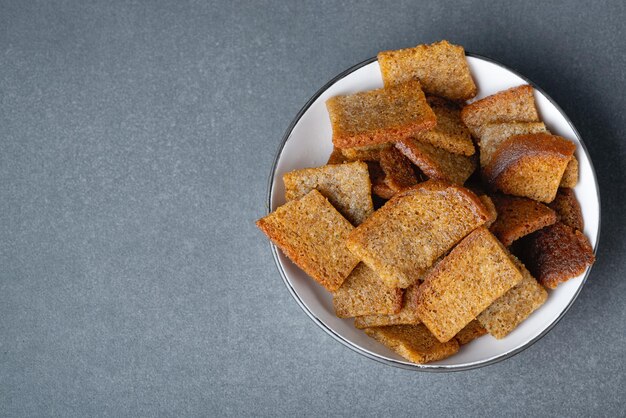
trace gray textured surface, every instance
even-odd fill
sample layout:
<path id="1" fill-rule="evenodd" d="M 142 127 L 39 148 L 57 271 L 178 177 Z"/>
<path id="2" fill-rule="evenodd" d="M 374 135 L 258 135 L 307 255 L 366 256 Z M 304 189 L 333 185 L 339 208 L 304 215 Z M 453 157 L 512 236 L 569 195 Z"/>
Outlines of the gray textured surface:
<path id="1" fill-rule="evenodd" d="M 624 226 L 626 137 L 624 2 L 533 4 L 524 2 L 454 6 L 450 1 L 402 2 L 388 7 L 379 2 L 332 3 L 148 2 L 103 1 L 1 2 L 0 15 L 0 416 L 188 415 L 506 415 L 510 414 L 625 416 L 626 232 Z M 335 74 L 383 49 L 404 47 L 445 38 L 465 45 L 468 50 L 498 59 L 536 81 L 563 107 L 585 139 L 596 166 L 601 187 L 603 227 L 598 262 L 576 304 L 557 327 L 533 347 L 507 361 L 475 371 L 432 375 L 389 368 L 353 353 L 319 330 L 290 298 L 274 266 L 268 243 L 252 224 L 264 211 L 266 177 L 285 127 L 310 96 Z"/>

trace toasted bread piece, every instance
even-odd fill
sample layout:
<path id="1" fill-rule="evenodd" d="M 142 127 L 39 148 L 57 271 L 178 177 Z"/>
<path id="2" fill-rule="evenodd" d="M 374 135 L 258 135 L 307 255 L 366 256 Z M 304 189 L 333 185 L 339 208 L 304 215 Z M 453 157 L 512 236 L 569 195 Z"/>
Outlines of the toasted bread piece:
<path id="1" fill-rule="evenodd" d="M 404 290 L 402 305 L 401 309 L 398 313 L 382 315 L 365 315 L 356 317 L 354 323 L 356 328 L 362 329 L 370 327 L 409 324 L 416 324 L 420 323 L 416 310 L 416 301 L 418 285 L 413 285 Z"/>
<path id="2" fill-rule="evenodd" d="M 498 339 L 502 339 L 507 335 L 544 303 L 548 296 L 546 291 L 535 279 L 525 267 L 515 256 L 511 255 L 510 257 L 522 274 L 523 278 L 519 283 L 494 302 L 477 317 L 477 321 L 492 335 Z"/>
<path id="3" fill-rule="evenodd" d="M 351 148 L 346 148 L 341 151 L 343 155 L 347 158 L 352 161 L 379 161 L 381 152 L 394 146 L 390 143 L 382 143 L 368 146 L 359 147 Z"/>
<path id="4" fill-rule="evenodd" d="M 580 205 L 572 188 L 559 188 L 556 197 L 553 202 L 549 205 L 556 213 L 559 221 L 571 227 L 580 231 L 583 231 L 584 227 L 584 222 Z"/>
<path id="5" fill-rule="evenodd" d="M 447 181 L 455 184 L 462 185 L 471 175 L 476 167 L 476 159 L 462 155 L 451 153 L 445 150 L 420 141 L 413 138 L 410 138 L 396 142 L 396 148 L 402 152 L 409 160 L 419 167 L 422 172 L 431 179 Z"/>
<path id="6" fill-rule="evenodd" d="M 395 325 L 391 326 L 367 328 L 364 330 L 367 335 L 375 339 L 409 361 L 422 364 L 443 359 L 455 354 L 459 349 L 459 343 L 454 339 L 445 343 L 439 342 L 424 325 L 419 324 L 417 325 Z"/>
<path id="7" fill-rule="evenodd" d="M 483 167 L 487 166 L 496 150 L 500 144 L 510 137 L 516 135 L 540 133 L 549 133 L 542 122 L 509 122 L 507 123 L 496 123 L 480 126 L 477 130 L 477 136 L 479 141 L 480 155 L 480 166 Z"/>
<path id="8" fill-rule="evenodd" d="M 358 225 L 373 213 L 373 205 L 371 197 L 371 186 L 367 164 L 363 162 L 348 163 L 297 170 L 289 172 L 283 175 L 283 179 L 285 186 L 285 197 L 287 201 L 298 199 L 309 193 L 312 189 L 316 189 L 347 219 L 354 225 Z"/>
<path id="9" fill-rule="evenodd" d="M 334 164 L 342 164 L 342 163 L 350 161 L 349 159 L 344 156 L 341 150 L 335 147 L 333 147 L 333 151 L 331 153 L 327 162 L 327 165 Z"/>
<path id="10" fill-rule="evenodd" d="M 433 262 L 474 229 L 487 221 L 489 215 L 479 199 L 467 189 L 444 182 L 430 180 L 398 193 L 350 234 L 347 244 L 350 250 L 383 278 L 391 287 L 395 286 L 405 288 L 415 283 L 425 269 L 431 266 Z"/>
<path id="11" fill-rule="evenodd" d="M 333 144 L 340 149 L 368 146 L 395 141 L 416 135 L 421 132 L 433 128 L 436 124 L 436 117 L 426 100 L 418 81 L 411 81 L 387 88 L 368 91 L 345 96 L 337 96 L 330 98 L 326 102 L 333 130 Z"/>
<path id="12" fill-rule="evenodd" d="M 418 180 L 413 169 L 411 162 L 400 152 L 394 148 L 390 148 L 380 152 L 380 165 L 385 175 L 384 182 L 394 193 L 417 184 Z"/>
<path id="13" fill-rule="evenodd" d="M 459 107 L 455 104 L 440 98 L 429 96 L 427 100 L 437 118 L 437 125 L 433 128 L 417 135 L 416 139 L 455 154 L 459 154 L 469 156 L 475 155 L 475 148 L 469 130 L 461 120 Z"/>
<path id="14" fill-rule="evenodd" d="M 507 251 L 497 239 L 485 227 L 479 227 L 459 243 L 426 277 L 418 292 L 417 312 L 420 319 L 441 342 L 449 341 L 487 307 L 522 280 L 522 275 L 510 259 Z"/>
<path id="15" fill-rule="evenodd" d="M 345 240 L 348 235 L 354 228 L 330 203 L 321 193 L 314 189 L 302 198 L 288 202 L 255 223 L 291 260 L 316 281 L 328 290 L 332 292 L 337 290 L 359 261 L 346 247 Z"/>
<path id="16" fill-rule="evenodd" d="M 527 85 L 523 85 L 502 91 L 474 102 L 462 109 L 461 118 L 474 137 L 478 137 L 477 129 L 482 125 L 504 122 L 539 122 L 539 116 L 535 104 L 532 86 Z"/>
<path id="17" fill-rule="evenodd" d="M 485 335 L 487 331 L 477 320 L 473 320 L 454 336 L 460 345 L 464 345 L 467 344 L 475 339 Z"/>
<path id="18" fill-rule="evenodd" d="M 361 262 L 346 279 L 342 285 L 333 295 L 333 302 L 336 315 L 341 318 L 345 318 L 366 315 L 375 315 L 396 314 L 401 310 L 403 293 L 402 289 L 396 288 L 389 288 L 375 272 Z"/>
<path id="19" fill-rule="evenodd" d="M 560 187 L 564 187 L 571 188 L 575 187 L 578 182 L 579 172 L 579 165 L 578 161 L 575 156 L 573 156 L 568 163 L 565 170 L 560 183 Z"/>
<path id="20" fill-rule="evenodd" d="M 537 232 L 531 237 L 527 260 L 527 267 L 543 286 L 554 289 L 557 285 L 583 273 L 595 260 L 592 248 L 587 238 L 580 232 L 560 222 L 556 223 Z"/>
<path id="21" fill-rule="evenodd" d="M 478 196 L 481 201 L 487 210 L 489 214 L 489 218 L 484 225 L 486 228 L 490 228 L 497 219 L 498 215 L 495 205 L 492 199 L 488 195 L 483 194 Z"/>
<path id="22" fill-rule="evenodd" d="M 507 247 L 511 245 L 514 241 L 522 237 L 549 225 L 554 224 L 557 220 L 556 213 L 551 209 L 543 204 L 527 198 L 499 195 L 492 196 L 498 215 L 496 222 L 490 227 L 490 231 Z"/>
<path id="23" fill-rule="evenodd" d="M 382 199 L 387 200 L 394 196 L 396 192 L 387 185 L 385 181 L 385 174 L 381 167 L 379 162 L 373 161 L 367 161 L 372 187 L 372 194 Z"/>
<path id="24" fill-rule="evenodd" d="M 504 141 L 493 155 L 490 164 L 482 171 L 486 181 L 495 189 L 511 195 L 526 197 L 546 203 L 551 202 L 555 196 L 565 169 L 576 148 L 575 144 L 561 137 L 547 134 L 540 133 L 525 135 L 513 136 Z"/>
<path id="25" fill-rule="evenodd" d="M 475 96 L 478 91 L 470 73 L 463 47 L 451 44 L 446 40 L 428 45 L 421 45 L 411 48 L 379 52 L 378 59 L 385 86 L 401 83 L 413 79 L 418 79 L 422 84 L 424 91 L 429 94 L 455 101 L 462 101 L 467 100 Z"/>

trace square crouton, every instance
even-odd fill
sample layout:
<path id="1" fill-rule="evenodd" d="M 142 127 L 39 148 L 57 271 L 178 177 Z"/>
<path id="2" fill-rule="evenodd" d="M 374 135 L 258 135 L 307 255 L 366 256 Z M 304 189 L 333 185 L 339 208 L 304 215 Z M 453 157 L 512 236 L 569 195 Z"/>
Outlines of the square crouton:
<path id="1" fill-rule="evenodd" d="M 485 227 L 480 227 L 463 239 L 425 278 L 424 283 L 419 287 L 417 309 L 419 318 L 441 342 L 449 341 L 487 307 L 522 280 L 522 275 L 510 259 L 507 251 L 497 239 Z"/>
<path id="2" fill-rule="evenodd" d="M 558 220 L 555 212 L 544 204 L 526 198 L 500 195 L 492 197 L 498 216 L 490 230 L 507 248 L 516 240 L 549 225 L 553 224 Z"/>
<path id="3" fill-rule="evenodd" d="M 354 162 L 341 164 L 327 165 L 316 168 L 310 168 L 292 171 L 282 175 L 285 186 L 285 199 L 289 201 L 301 198 L 315 188 L 347 219 L 354 225 L 358 225 L 373 213 L 373 205 L 371 197 L 371 186 L 367 164 L 363 162 Z"/>
<path id="4" fill-rule="evenodd" d="M 511 255 L 510 257 L 522 274 L 523 278 L 519 283 L 494 302 L 477 317 L 477 321 L 492 335 L 498 339 L 502 339 L 518 326 L 522 322 L 533 312 L 541 306 L 546 300 L 548 295 L 546 291 L 535 279 L 520 261 L 515 257 Z"/>
<path id="5" fill-rule="evenodd" d="M 485 223 L 489 215 L 479 199 L 469 190 L 443 182 L 430 180 L 398 193 L 381 208 L 350 234 L 347 242 L 348 248 L 386 281 L 390 287 L 395 286 L 405 288 L 413 284 L 434 261 L 475 228 Z"/>
<path id="6" fill-rule="evenodd" d="M 467 100 L 475 96 L 477 92 L 477 88 L 471 75 L 463 47 L 451 44 L 446 40 L 429 45 L 421 45 L 411 48 L 379 52 L 378 60 L 385 86 L 406 82 L 411 79 L 418 79 L 422 83 L 424 91 L 431 95 L 439 96 L 454 101 L 462 101 Z"/>
<path id="7" fill-rule="evenodd" d="M 315 189 L 300 199 L 291 201 L 280 207 L 270 214 L 256 222 L 257 226 L 297 265 L 305 272 L 328 290 L 332 292 L 337 290 L 359 261 L 346 247 L 345 240 L 354 227 L 332 206 L 324 196 Z"/>
<path id="8" fill-rule="evenodd" d="M 333 295 L 333 303 L 336 315 L 341 318 L 346 318 L 367 315 L 381 315 L 396 314 L 401 310 L 402 304 L 402 289 L 387 287 L 385 283 L 374 271 L 370 269 L 364 264 L 360 263 L 345 280 L 342 285 Z"/>
<path id="9" fill-rule="evenodd" d="M 397 141 L 432 128 L 436 125 L 436 117 L 426 100 L 419 84 L 416 80 L 386 88 L 368 91 L 345 96 L 336 96 L 327 100 L 326 104 L 332 125 L 334 145 L 339 148 L 352 148 Z"/>
<path id="10" fill-rule="evenodd" d="M 461 113 L 461 118 L 472 134 L 476 137 L 478 136 L 477 130 L 480 126 L 493 123 L 506 122 L 539 122 L 539 117 L 535 103 L 532 86 L 527 85 L 523 85 L 502 91 L 474 102 L 464 107 Z"/>
<path id="11" fill-rule="evenodd" d="M 483 175 L 486 181 L 494 190 L 498 190 L 511 195 L 526 197 L 549 204 L 555 197 L 564 172 L 576 148 L 575 144 L 561 137 L 543 133 L 538 134 L 520 135 L 510 137 L 501 144 L 493 155 L 491 161 L 483 170 Z"/>

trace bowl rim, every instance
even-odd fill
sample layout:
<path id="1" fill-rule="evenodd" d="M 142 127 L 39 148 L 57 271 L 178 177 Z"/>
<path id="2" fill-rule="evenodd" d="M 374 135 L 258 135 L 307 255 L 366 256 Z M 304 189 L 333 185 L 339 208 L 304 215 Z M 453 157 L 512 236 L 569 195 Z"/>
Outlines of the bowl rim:
<path id="1" fill-rule="evenodd" d="M 361 355 L 386 365 L 404 369 L 429 372 L 449 372 L 471 370 L 495 364 L 510 358 L 528 348 L 541 339 L 558 324 L 575 302 L 583 288 L 592 269 L 593 265 L 588 268 L 578 289 L 569 303 L 552 324 L 551 324 L 538 335 L 521 346 L 489 359 L 458 365 L 445 365 L 404 363 L 393 359 L 383 358 L 376 354 L 354 344 L 323 323 L 303 302 L 290 283 L 280 262 L 277 246 L 270 242 L 270 245 L 275 263 L 285 285 L 296 302 L 311 320 L 335 340 Z M 280 143 L 274 159 L 268 181 L 266 208 L 267 214 L 271 213 L 271 203 L 276 169 L 284 148 L 294 128 L 304 114 L 317 99 L 329 88 L 334 84 L 357 70 L 376 61 L 378 57 L 371 57 L 344 70 L 325 84 L 306 102 L 293 119 L 286 130 Z M 593 250 L 595 257 L 599 245 L 601 233 L 601 202 L 599 185 L 594 165 L 588 150 L 581 136 L 563 109 L 540 87 L 527 77 L 496 60 L 482 55 L 465 51 L 467 56 L 480 59 L 497 65 L 515 74 L 544 95 L 547 99 L 561 114 L 570 126 L 589 160 L 595 185 L 598 204 L 598 225 L 597 238 Z"/>

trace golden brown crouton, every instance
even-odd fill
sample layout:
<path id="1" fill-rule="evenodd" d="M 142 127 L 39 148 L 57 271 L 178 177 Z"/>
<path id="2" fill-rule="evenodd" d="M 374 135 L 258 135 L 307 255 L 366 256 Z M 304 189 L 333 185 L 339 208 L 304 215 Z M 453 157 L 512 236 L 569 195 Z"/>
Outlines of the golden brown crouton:
<path id="1" fill-rule="evenodd" d="M 368 146 L 395 141 L 415 135 L 436 125 L 436 117 L 426 100 L 419 84 L 416 80 L 386 88 L 368 91 L 345 96 L 337 96 L 330 98 L 326 102 L 333 130 L 333 144 L 340 149 Z"/>
<path id="2" fill-rule="evenodd" d="M 451 44 L 446 40 L 428 45 L 419 45 L 412 48 L 379 52 L 378 59 L 385 86 L 388 86 L 417 78 L 422 83 L 424 91 L 429 94 L 455 101 L 462 101 L 470 99 L 476 95 L 477 89 L 469 70 L 463 47 Z"/>
<path id="3" fill-rule="evenodd" d="M 527 198 L 499 195 L 501 196 L 492 196 L 498 215 L 496 222 L 490 227 L 490 231 L 507 247 L 511 245 L 515 240 L 556 222 L 557 218 L 556 213 L 551 209 L 543 204 Z"/>
<path id="4" fill-rule="evenodd" d="M 478 137 L 477 130 L 480 126 L 493 123 L 508 122 L 539 122 L 539 116 L 535 104 L 533 92 L 533 88 L 527 84 L 502 91 L 472 103 L 463 108 L 461 114 L 461 118 L 474 136 Z"/>
<path id="5" fill-rule="evenodd" d="M 510 259 L 507 251 L 497 239 L 484 227 L 479 227 L 459 243 L 425 278 L 418 291 L 417 313 L 420 319 L 437 338 L 441 342 L 449 341 L 487 307 L 522 280 L 522 275 Z"/>
<path id="6" fill-rule="evenodd" d="M 478 196 L 481 201 L 487 210 L 489 214 L 489 218 L 484 225 L 486 228 L 490 228 L 497 219 L 498 215 L 495 205 L 490 197 L 484 194 Z"/>
<path id="7" fill-rule="evenodd" d="M 346 247 L 345 242 L 348 235 L 354 228 L 317 190 L 313 190 L 301 199 L 288 202 L 255 223 L 290 259 L 310 276 L 331 292 L 337 290 L 359 261 Z"/>
<path id="8" fill-rule="evenodd" d="M 342 163 L 350 161 L 349 159 L 344 156 L 341 150 L 335 147 L 333 147 L 333 151 L 331 153 L 327 162 L 327 164 L 342 164 Z"/>
<path id="9" fill-rule="evenodd" d="M 507 194 L 525 197 L 547 203 L 551 202 L 555 196 L 565 169 L 575 150 L 575 144 L 561 137 L 547 134 L 536 134 L 512 136 L 502 143 L 494 154 L 490 162 L 483 171 L 484 178 L 495 190 L 499 190 Z"/>

